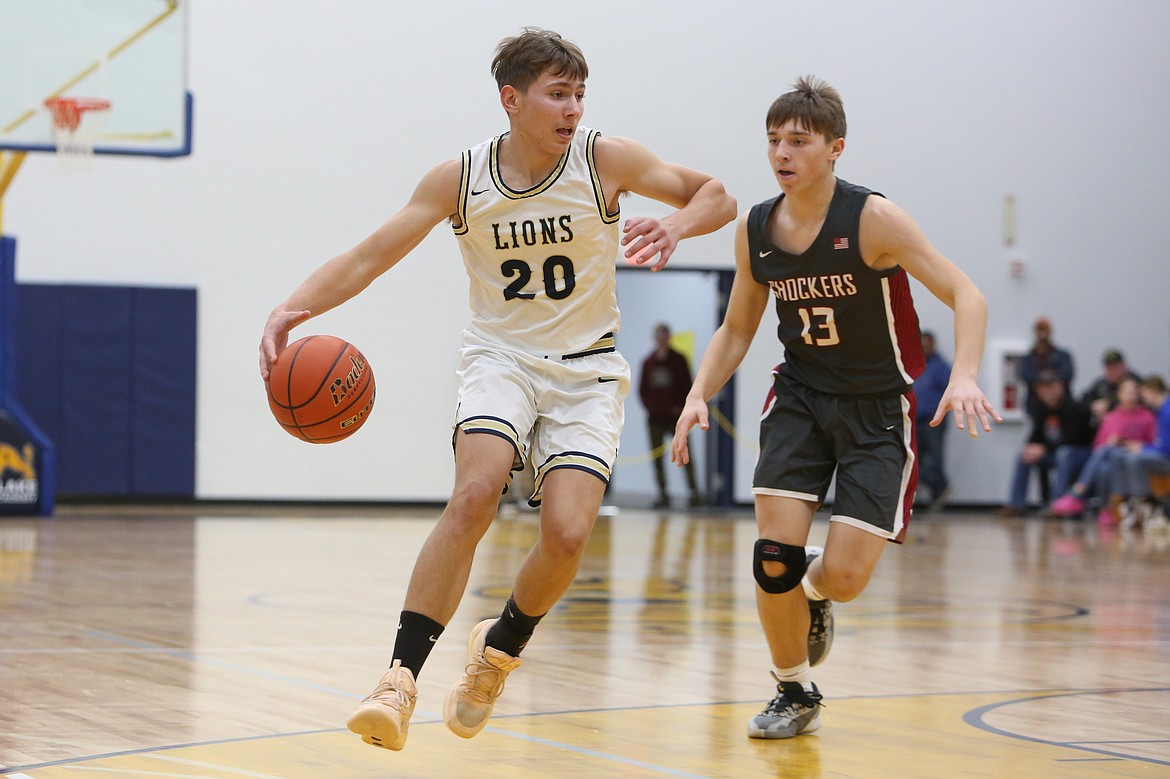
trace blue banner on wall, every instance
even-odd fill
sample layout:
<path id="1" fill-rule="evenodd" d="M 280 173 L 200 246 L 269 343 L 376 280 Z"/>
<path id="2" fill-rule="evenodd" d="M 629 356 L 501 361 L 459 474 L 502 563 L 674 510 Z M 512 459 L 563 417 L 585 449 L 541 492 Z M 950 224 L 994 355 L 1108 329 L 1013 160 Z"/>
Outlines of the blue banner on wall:
<path id="1" fill-rule="evenodd" d="M 0 409 L 0 514 L 40 514 L 41 492 L 39 475 L 43 468 L 41 451 L 22 425 L 6 411 Z"/>

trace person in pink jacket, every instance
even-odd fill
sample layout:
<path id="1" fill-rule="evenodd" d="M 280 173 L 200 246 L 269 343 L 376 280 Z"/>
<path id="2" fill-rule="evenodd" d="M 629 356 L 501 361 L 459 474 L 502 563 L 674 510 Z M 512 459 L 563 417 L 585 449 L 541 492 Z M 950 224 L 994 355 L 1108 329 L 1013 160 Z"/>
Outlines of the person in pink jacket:
<path id="1" fill-rule="evenodd" d="M 1052 502 L 1050 512 L 1059 516 L 1078 516 L 1083 513 L 1087 497 L 1093 495 L 1109 497 L 1103 487 L 1116 460 L 1130 443 L 1142 445 L 1152 443 L 1156 436 L 1157 419 L 1152 410 L 1142 404 L 1139 383 L 1134 379 L 1127 378 L 1118 385 L 1118 406 L 1104 415 L 1094 440 L 1093 453 L 1082 469 L 1080 475 L 1069 491 Z M 1114 524 L 1115 512 L 1104 506 L 1099 519 L 1106 524 Z"/>

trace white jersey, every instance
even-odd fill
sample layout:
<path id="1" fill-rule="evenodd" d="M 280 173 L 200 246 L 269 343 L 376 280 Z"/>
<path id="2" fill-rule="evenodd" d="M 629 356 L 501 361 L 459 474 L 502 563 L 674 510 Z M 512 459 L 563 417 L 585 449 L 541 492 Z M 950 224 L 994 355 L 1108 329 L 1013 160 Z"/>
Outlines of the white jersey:
<path id="1" fill-rule="evenodd" d="M 542 356 L 565 356 L 595 349 L 604 342 L 610 352 L 619 323 L 615 265 L 619 247 L 619 213 L 607 214 L 606 201 L 594 164 L 593 148 L 599 133 L 580 126 L 568 150 L 545 180 L 523 191 L 513 190 L 502 180 L 498 156 L 502 134 L 463 153 L 458 220 L 454 226 L 470 281 L 471 333 L 490 344 Z"/>

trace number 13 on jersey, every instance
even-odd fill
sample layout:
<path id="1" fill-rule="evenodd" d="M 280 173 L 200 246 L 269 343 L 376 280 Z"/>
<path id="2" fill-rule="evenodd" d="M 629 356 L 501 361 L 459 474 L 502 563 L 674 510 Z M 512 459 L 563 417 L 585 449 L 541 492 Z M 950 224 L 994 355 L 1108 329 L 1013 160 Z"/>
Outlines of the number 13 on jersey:
<path id="1" fill-rule="evenodd" d="M 818 346 L 831 346 L 841 343 L 835 322 L 834 310 L 829 307 L 798 308 L 803 325 L 801 335 L 806 344 Z"/>

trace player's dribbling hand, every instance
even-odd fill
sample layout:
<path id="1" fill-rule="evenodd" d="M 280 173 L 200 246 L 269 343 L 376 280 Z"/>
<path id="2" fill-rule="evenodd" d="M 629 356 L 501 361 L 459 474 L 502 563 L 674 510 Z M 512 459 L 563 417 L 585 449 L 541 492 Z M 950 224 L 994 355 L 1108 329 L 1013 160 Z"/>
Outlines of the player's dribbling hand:
<path id="1" fill-rule="evenodd" d="M 311 312 L 307 310 L 295 311 L 286 311 L 277 309 L 271 313 L 265 326 L 259 348 L 259 365 L 261 378 L 267 383 L 272 367 L 281 351 L 287 346 L 289 332 L 297 325 L 305 321 L 311 317 Z"/>
<path id="2" fill-rule="evenodd" d="M 688 435 L 691 428 L 697 425 L 703 430 L 707 430 L 709 426 L 708 408 L 705 402 L 700 398 L 688 398 L 676 425 L 671 447 L 671 461 L 681 466 L 686 465 L 689 461 Z"/>
<path id="3" fill-rule="evenodd" d="M 930 425 L 935 427 L 941 424 L 948 410 L 953 410 L 956 427 L 960 430 L 966 430 L 970 438 L 978 438 L 980 426 L 984 432 L 991 432 L 990 420 L 1003 422 L 1001 417 L 973 380 L 962 377 L 953 377 L 945 391 Z"/>
<path id="4" fill-rule="evenodd" d="M 650 264 L 657 256 L 657 261 L 650 266 L 652 271 L 657 271 L 666 265 L 679 241 L 679 236 L 665 221 L 650 217 L 632 217 L 624 224 L 621 245 L 627 247 L 624 255 L 630 264 L 641 265 Z"/>

